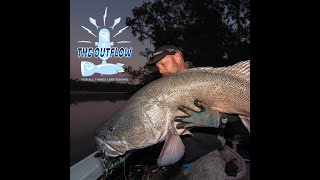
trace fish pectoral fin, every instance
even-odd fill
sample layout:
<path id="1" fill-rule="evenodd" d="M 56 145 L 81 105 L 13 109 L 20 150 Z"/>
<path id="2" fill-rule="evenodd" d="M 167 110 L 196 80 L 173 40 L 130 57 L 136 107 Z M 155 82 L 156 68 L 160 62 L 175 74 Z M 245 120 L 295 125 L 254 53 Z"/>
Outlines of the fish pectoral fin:
<path id="1" fill-rule="evenodd" d="M 189 130 L 187 130 L 185 131 L 180 135 L 189 135 L 194 136 Z"/>
<path id="2" fill-rule="evenodd" d="M 249 132 L 250 134 L 250 117 L 243 116 L 239 115 L 239 117 L 244 125 L 247 129 Z"/>
<path id="3" fill-rule="evenodd" d="M 164 145 L 157 161 L 157 164 L 160 166 L 164 166 L 168 165 L 173 164 L 180 160 L 184 154 L 185 150 L 185 147 L 179 135 L 175 135 L 171 133 L 168 133 Z"/>

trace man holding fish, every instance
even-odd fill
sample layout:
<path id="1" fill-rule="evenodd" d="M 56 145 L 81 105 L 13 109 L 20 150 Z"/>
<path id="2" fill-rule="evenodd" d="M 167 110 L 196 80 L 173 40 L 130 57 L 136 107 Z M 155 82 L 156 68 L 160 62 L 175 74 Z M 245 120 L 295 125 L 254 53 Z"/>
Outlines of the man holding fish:
<path id="1" fill-rule="evenodd" d="M 221 136 L 219 135 L 219 131 L 212 131 L 212 129 L 208 130 L 208 128 L 196 128 L 193 127 L 205 127 L 224 128 L 227 122 L 233 122 L 239 120 L 238 116 L 220 112 L 211 108 L 206 104 L 196 98 L 194 101 L 194 105 L 198 107 L 201 111 L 196 111 L 186 106 L 181 105 L 177 108 L 189 116 L 176 116 L 174 120 L 176 122 L 180 122 L 176 127 L 177 129 L 190 128 L 194 128 L 194 130 L 191 135 L 183 137 L 182 140 L 186 148 L 184 156 L 180 162 L 181 166 L 183 167 L 200 166 L 198 167 L 193 167 L 193 169 L 189 168 L 179 175 L 185 176 L 189 179 L 213 179 L 232 179 L 236 177 L 228 177 L 225 172 L 226 161 L 240 155 L 233 151 L 232 152 L 227 148 L 223 148 L 226 140 Z M 196 67 L 190 62 L 185 62 L 181 50 L 175 46 L 171 45 L 164 45 L 148 56 L 150 60 L 147 64 L 147 66 L 151 66 L 155 64 L 159 71 L 164 76 L 168 76 L 172 74 L 186 69 Z M 212 143 L 207 143 L 209 138 Z M 226 153 L 230 157 L 225 157 Z M 200 176 L 198 171 L 202 172 Z M 243 176 L 239 175 L 239 179 Z M 224 151 L 230 151 L 227 153 Z M 221 150 L 220 152 L 216 150 Z"/>
<path id="2" fill-rule="evenodd" d="M 223 137 L 218 135 L 218 131 L 227 123 L 238 117 L 250 133 L 250 60 L 240 62 L 227 67 L 199 67 L 191 68 L 184 61 L 181 50 L 173 46 L 166 45 L 157 49 L 152 55 L 148 65 L 155 63 L 163 77 L 149 83 L 134 94 L 130 98 L 122 108 L 96 130 L 95 139 L 97 147 L 107 158 L 111 157 L 120 158 L 130 152 L 164 142 L 163 146 L 157 160 L 158 167 L 176 164 L 180 164 L 185 167 L 180 176 L 190 179 L 240 179 L 246 175 L 246 164 L 242 157 L 226 145 Z M 237 171 L 232 174 L 228 173 L 230 165 Z M 200 110 L 195 111 L 187 107 Z"/>

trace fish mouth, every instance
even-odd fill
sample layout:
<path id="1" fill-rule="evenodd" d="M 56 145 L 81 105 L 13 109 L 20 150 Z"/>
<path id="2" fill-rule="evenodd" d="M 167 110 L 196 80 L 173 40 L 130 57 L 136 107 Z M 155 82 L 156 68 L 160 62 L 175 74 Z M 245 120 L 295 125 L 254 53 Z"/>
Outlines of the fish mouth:
<path id="1" fill-rule="evenodd" d="M 123 155 L 128 150 L 125 148 L 121 150 L 118 147 L 117 149 L 117 145 L 119 145 L 119 143 L 123 144 L 122 141 L 110 141 L 107 143 L 102 140 L 98 137 L 95 136 L 95 140 L 96 144 L 98 150 L 103 151 L 104 151 L 105 155 L 109 157 L 115 157 Z"/>

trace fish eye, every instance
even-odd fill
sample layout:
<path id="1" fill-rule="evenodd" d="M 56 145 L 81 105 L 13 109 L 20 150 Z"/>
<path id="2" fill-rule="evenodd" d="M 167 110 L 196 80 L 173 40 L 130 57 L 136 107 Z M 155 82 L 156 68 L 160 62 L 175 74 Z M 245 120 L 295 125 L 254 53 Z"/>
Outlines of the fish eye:
<path id="1" fill-rule="evenodd" d="M 108 130 L 108 132 L 111 132 L 115 130 L 115 127 L 110 126 Z"/>

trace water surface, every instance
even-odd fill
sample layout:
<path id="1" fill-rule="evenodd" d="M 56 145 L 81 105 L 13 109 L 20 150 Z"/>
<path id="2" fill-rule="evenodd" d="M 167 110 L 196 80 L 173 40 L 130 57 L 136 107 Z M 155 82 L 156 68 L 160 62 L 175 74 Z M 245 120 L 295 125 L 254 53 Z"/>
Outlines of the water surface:
<path id="1" fill-rule="evenodd" d="M 70 166 L 71 166 L 92 153 L 96 150 L 94 139 L 94 134 L 95 130 L 99 127 L 106 121 L 112 117 L 125 103 L 130 96 L 130 94 L 122 93 L 71 93 L 70 96 Z"/>

